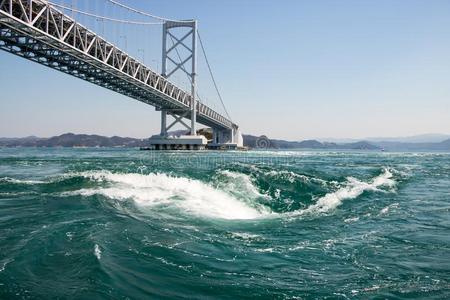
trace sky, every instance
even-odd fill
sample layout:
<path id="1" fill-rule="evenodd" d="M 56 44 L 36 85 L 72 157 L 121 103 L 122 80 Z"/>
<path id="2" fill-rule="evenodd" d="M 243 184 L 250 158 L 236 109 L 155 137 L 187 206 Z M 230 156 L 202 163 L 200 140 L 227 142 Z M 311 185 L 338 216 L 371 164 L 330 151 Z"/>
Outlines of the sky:
<path id="1" fill-rule="evenodd" d="M 217 81 L 229 113 L 244 133 L 293 140 L 316 138 L 361 138 L 375 136 L 405 136 L 428 133 L 450 133 L 450 1 L 430 0 L 379 0 L 375 1 L 347 0 L 338 1 L 330 0 L 232 0 L 222 1 L 200 0 L 121 0 L 127 4 L 164 17 L 180 19 L 196 19 Z M 159 132 L 160 114 L 150 106 L 73 77 L 0 51 L 0 137 L 19 137 L 32 135 L 47 137 L 67 132 L 138 137 L 148 137 Z M 127 40 L 119 38 L 114 42 L 123 48 L 143 47 L 142 59 L 155 68 L 160 68 L 161 28 L 157 26 L 146 29 L 117 29 L 118 25 L 109 32 L 113 36 L 131 35 Z M 118 10 L 102 8 L 100 4 L 93 8 L 92 0 L 76 0 L 79 9 L 94 9 L 99 13 L 109 13 L 116 17 L 134 17 Z M 204 62 L 200 62 L 199 89 L 215 102 L 211 81 L 206 72 Z M 86 24 L 90 24 L 87 16 L 83 17 Z M 106 0 L 94 0 L 101 4 Z"/>

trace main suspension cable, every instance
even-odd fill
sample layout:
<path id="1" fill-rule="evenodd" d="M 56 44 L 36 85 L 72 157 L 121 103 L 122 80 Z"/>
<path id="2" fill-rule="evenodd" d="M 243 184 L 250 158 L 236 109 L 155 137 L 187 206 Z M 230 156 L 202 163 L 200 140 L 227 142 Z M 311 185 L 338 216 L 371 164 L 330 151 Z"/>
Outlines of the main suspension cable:
<path id="1" fill-rule="evenodd" d="M 63 9 L 81 14 L 99 19 L 105 20 L 113 22 L 129 24 L 138 25 L 163 25 L 163 22 L 149 22 L 131 21 L 112 18 L 94 14 L 76 9 L 62 5 L 52 2 L 49 1 L 47 2 L 53 6 L 58 7 Z"/>
<path id="2" fill-rule="evenodd" d="M 161 17 L 144 12 L 131 7 L 123 4 L 117 1 L 113 0 L 106 0 L 109 2 L 116 5 L 133 12 L 149 17 L 162 21 L 180 22 L 182 23 L 187 22 L 191 22 L 193 21 L 185 20 L 177 20 Z"/>
<path id="3" fill-rule="evenodd" d="M 197 29 L 197 33 L 202 51 L 204 57 L 210 74 L 212 80 L 216 91 L 219 98 L 224 109 L 226 114 L 230 121 L 232 121 L 232 120 L 226 108 L 222 97 L 215 79 L 208 59 L 206 53 L 200 34 L 198 30 Z"/>

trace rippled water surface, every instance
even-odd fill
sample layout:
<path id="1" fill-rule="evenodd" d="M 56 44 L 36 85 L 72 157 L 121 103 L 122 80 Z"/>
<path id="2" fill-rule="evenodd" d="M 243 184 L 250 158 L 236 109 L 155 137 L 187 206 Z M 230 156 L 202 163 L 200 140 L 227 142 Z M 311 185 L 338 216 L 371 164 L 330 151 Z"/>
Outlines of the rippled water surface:
<path id="1" fill-rule="evenodd" d="M 305 151 L 195 152 L 146 152 L 129 149 L 0 149 L 0 299 L 26 298 L 120 299 L 187 298 L 347 299 L 388 298 L 445 299 L 450 297 L 450 153 L 317 152 Z"/>

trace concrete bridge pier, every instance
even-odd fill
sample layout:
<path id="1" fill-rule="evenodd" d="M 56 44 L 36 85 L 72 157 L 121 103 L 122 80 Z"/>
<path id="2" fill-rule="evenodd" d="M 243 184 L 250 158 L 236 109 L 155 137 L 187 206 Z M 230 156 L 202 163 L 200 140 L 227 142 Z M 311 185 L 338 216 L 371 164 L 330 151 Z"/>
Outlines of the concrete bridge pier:
<path id="1" fill-rule="evenodd" d="M 206 146 L 210 149 L 239 149 L 243 147 L 243 138 L 240 131 L 237 127 L 233 127 L 233 129 L 229 130 L 223 130 L 216 128 L 212 128 L 213 132 L 213 137 L 211 142 Z"/>
<path id="2" fill-rule="evenodd" d="M 150 149 L 157 150 L 201 150 L 205 149 L 222 150 L 228 150 L 243 149 L 243 138 L 238 127 L 234 126 L 230 129 L 211 127 L 212 137 L 209 142 L 204 135 L 198 135 L 195 130 L 195 135 L 189 134 L 177 136 L 173 136 L 169 135 L 169 130 L 176 124 L 180 124 L 184 126 L 187 132 L 191 133 L 192 129 L 188 123 L 181 119 L 191 113 L 188 111 L 181 113 L 177 111 L 177 116 L 174 112 L 166 110 L 161 110 L 161 129 L 160 134 L 154 135 L 149 139 Z M 174 120 L 168 125 L 168 116 L 172 116 Z"/>
<path id="3" fill-rule="evenodd" d="M 195 124 L 187 124 L 183 118 L 191 114 L 191 110 L 182 111 L 176 110 L 177 111 L 171 110 L 161 109 L 161 129 L 159 135 L 153 135 L 149 140 L 150 148 L 156 150 L 202 150 L 206 148 L 207 140 L 204 136 L 196 134 Z M 184 126 L 189 133 L 189 135 L 173 136 L 169 136 L 169 130 L 177 124 L 180 124 Z M 172 116 L 174 120 L 168 125 L 167 120 L 168 115 Z"/>

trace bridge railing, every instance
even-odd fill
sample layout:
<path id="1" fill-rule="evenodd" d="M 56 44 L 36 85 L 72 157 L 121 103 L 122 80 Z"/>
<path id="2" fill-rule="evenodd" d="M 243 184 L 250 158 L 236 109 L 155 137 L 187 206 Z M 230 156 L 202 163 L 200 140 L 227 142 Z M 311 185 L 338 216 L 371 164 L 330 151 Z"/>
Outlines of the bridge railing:
<path id="1" fill-rule="evenodd" d="M 149 68 L 114 45 L 68 16 L 53 6 L 49 2 L 42 0 L 0 0 L 0 21 L 5 14 L 36 30 L 41 33 L 44 33 L 75 50 L 79 51 L 90 58 L 103 63 L 125 75 L 141 82 L 169 100 L 181 108 L 189 109 L 193 100 L 191 95 Z M 235 126 L 232 122 L 206 105 L 197 101 L 197 108 L 198 114 L 224 126 L 228 128 Z"/>

